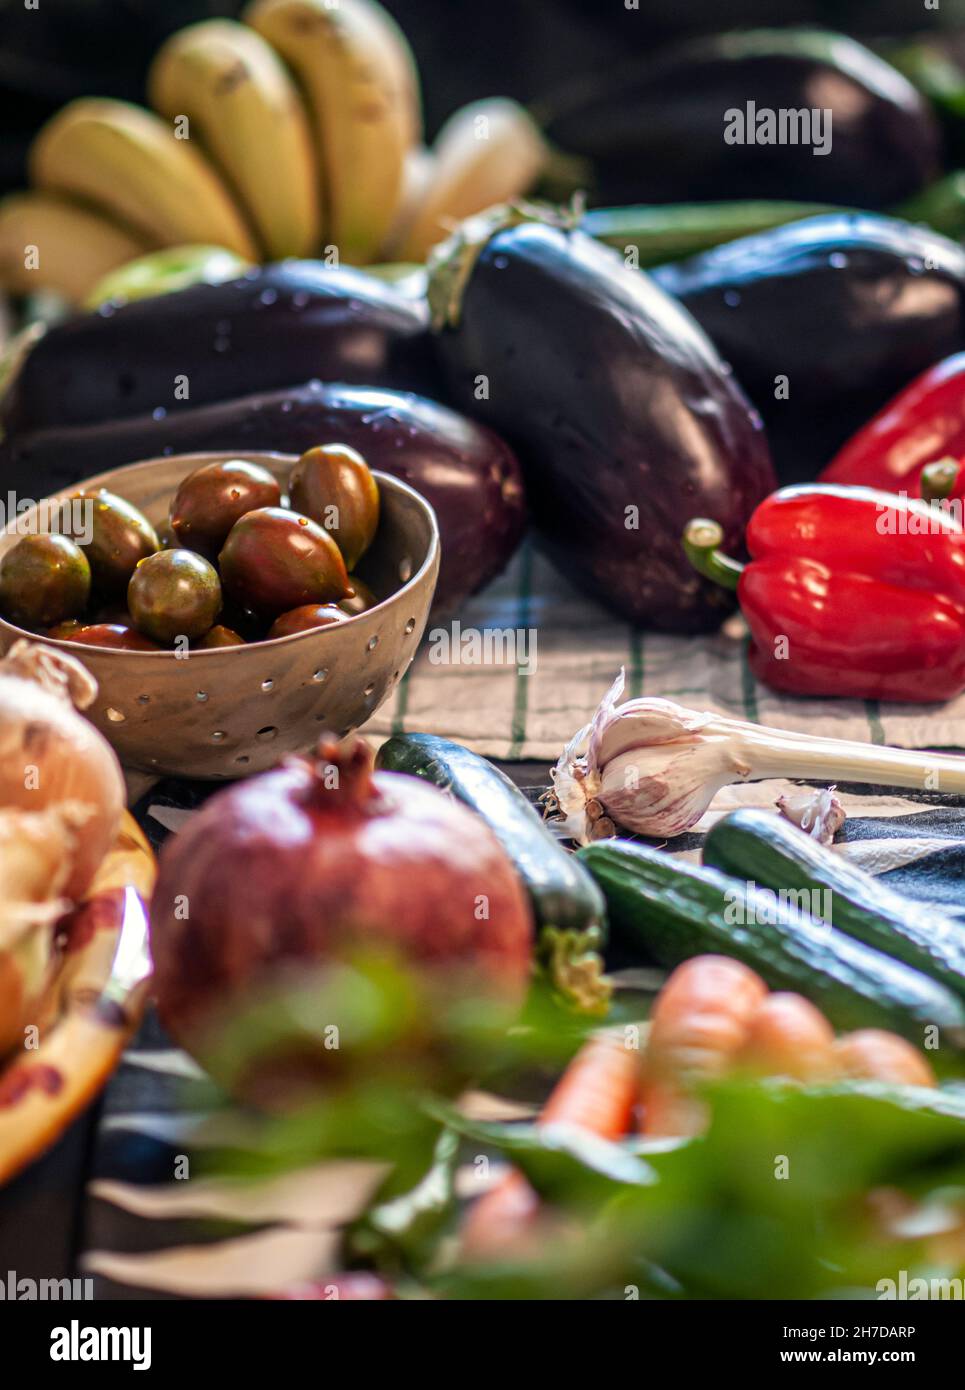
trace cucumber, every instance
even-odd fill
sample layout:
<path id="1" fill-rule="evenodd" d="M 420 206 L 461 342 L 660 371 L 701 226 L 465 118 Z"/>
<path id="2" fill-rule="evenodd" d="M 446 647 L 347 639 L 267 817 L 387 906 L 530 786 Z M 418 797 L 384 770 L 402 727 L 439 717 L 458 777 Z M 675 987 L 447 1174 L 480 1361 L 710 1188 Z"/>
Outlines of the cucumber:
<path id="1" fill-rule="evenodd" d="M 380 769 L 419 776 L 446 790 L 476 811 L 487 823 L 513 863 L 528 892 L 538 927 L 592 934 L 588 941 L 601 945 L 605 937 L 606 908 L 601 890 L 573 855 L 564 849 L 520 790 L 496 766 L 458 744 L 438 737 L 418 733 L 391 737 L 380 749 L 375 760 Z"/>
<path id="2" fill-rule="evenodd" d="M 965 1046 L 965 1005 L 939 982 L 780 903 L 770 895 L 715 870 L 678 862 L 663 852 L 625 841 L 600 842 L 581 849 L 577 855 L 603 889 L 612 930 L 660 963 L 671 967 L 699 953 L 717 953 L 737 958 L 758 972 L 770 987 L 797 991 L 817 1005 L 837 1029 L 877 1027 L 896 1031 L 921 1046 L 925 1029 L 937 1025 L 944 1041 L 958 1048 Z"/>
<path id="3" fill-rule="evenodd" d="M 907 900 L 829 850 L 773 812 L 743 808 L 717 821 L 706 837 L 703 854 L 704 864 L 772 890 L 794 893 L 796 905 L 827 919 L 839 930 L 931 976 L 965 999 L 965 928 L 935 909 Z"/>
<path id="4" fill-rule="evenodd" d="M 631 247 L 636 251 L 638 267 L 648 267 L 683 258 L 739 238 L 812 216 L 840 210 L 827 204 L 745 200 L 744 201 L 635 206 L 592 209 L 584 214 L 580 226 L 584 232 L 624 253 Z"/>

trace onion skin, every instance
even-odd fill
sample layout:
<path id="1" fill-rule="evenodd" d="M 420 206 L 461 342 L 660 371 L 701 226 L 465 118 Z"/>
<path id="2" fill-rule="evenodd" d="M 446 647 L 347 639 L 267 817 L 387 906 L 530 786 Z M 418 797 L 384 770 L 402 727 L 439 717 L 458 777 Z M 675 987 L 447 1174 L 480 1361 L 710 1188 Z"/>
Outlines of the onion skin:
<path id="1" fill-rule="evenodd" d="M 69 802 L 90 809 L 91 815 L 77 832 L 72 865 L 62 891 L 73 903 L 81 900 L 103 858 L 115 841 L 126 799 L 126 789 L 119 762 L 107 741 L 71 704 L 68 686 L 60 694 L 12 671 L 19 668 L 0 662 L 0 805 L 25 811 L 42 811 Z M 40 651 L 48 665 L 76 667 L 76 662 L 48 649 L 31 648 L 27 643 L 16 643 L 7 661 L 24 661 L 27 653 Z"/>
<path id="2" fill-rule="evenodd" d="M 151 912 L 151 938 L 159 1016 L 176 1040 L 204 1061 L 206 1031 L 236 1005 L 245 1005 L 273 972 L 303 965 L 321 966 L 353 950 L 382 946 L 399 951 L 407 963 L 514 1006 L 522 1002 L 530 974 L 533 927 L 527 897 L 500 845 L 483 822 L 431 785 L 400 774 L 371 772 L 371 754 L 360 740 L 341 748 L 332 740 L 323 740 L 315 758 L 288 758 L 275 769 L 216 794 L 162 850 Z M 488 917 L 477 916 L 480 894 L 488 899 Z M 331 768 L 338 770 L 338 787 L 332 785 Z"/>
<path id="3" fill-rule="evenodd" d="M 24 1043 L 24 1027 L 41 1023 L 49 1006 L 49 991 L 57 956 L 54 939 L 55 922 L 65 906 L 60 896 L 65 880 L 77 829 L 85 818 L 82 808 L 57 807 L 45 812 L 27 813 L 2 807 L 0 811 L 0 1042 L 0 1058 Z"/>

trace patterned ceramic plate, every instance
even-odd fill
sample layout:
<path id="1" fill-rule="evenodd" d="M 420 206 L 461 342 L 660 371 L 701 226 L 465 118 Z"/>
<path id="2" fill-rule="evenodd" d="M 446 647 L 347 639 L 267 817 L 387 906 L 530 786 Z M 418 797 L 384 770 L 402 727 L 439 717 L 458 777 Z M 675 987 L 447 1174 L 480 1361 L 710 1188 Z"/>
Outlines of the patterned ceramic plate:
<path id="1" fill-rule="evenodd" d="M 147 998 L 151 966 L 148 945 L 146 904 L 153 886 L 156 868 L 153 852 L 133 818 L 126 812 L 114 847 L 102 863 L 87 898 L 67 922 L 63 962 L 46 1008 L 46 1019 L 37 1048 L 13 1056 L 0 1069 L 0 1185 L 49 1148 L 73 1119 L 93 1100 L 113 1070 L 130 1035 L 140 1021 Z"/>

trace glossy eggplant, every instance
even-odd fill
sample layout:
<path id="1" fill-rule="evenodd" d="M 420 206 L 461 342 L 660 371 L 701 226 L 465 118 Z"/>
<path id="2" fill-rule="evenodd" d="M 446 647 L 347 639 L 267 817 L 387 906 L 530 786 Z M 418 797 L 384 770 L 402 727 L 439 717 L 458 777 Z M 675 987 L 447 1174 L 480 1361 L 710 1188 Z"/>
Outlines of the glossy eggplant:
<path id="1" fill-rule="evenodd" d="M 703 326 L 765 419 L 782 480 L 792 480 L 785 460 L 807 440 L 809 455 L 804 475 L 813 477 L 847 438 L 899 389 L 926 367 L 965 346 L 965 252 L 959 245 L 926 228 L 872 214 L 838 214 L 807 219 L 725 244 L 688 260 L 659 268 L 652 274 Z"/>
<path id="2" fill-rule="evenodd" d="M 311 379 L 410 389 L 428 389 L 426 308 L 380 280 L 352 268 L 331 269 L 318 262 L 292 260 L 257 268 L 239 279 L 215 285 L 203 284 L 71 318 L 44 334 L 24 359 L 0 406 L 0 421 L 8 432 L 105 421 L 157 411 L 172 414 L 253 392 L 295 385 Z"/>
<path id="3" fill-rule="evenodd" d="M 578 231 L 540 219 L 499 227 L 475 243 L 470 223 L 437 256 L 429 289 L 439 349 L 454 401 L 503 433 L 520 455 L 536 522 L 557 565 L 576 585 L 632 621 L 672 631 L 699 631 L 718 625 L 729 605 L 723 596 L 687 570 L 679 538 L 690 515 L 716 516 L 739 548 L 745 520 L 774 483 L 763 427 L 696 322 L 644 273 L 627 269 L 617 254 Z"/>
<path id="4" fill-rule="evenodd" d="M 442 558 L 435 611 L 450 610 L 502 571 L 518 545 L 526 516 L 520 468 L 511 449 L 489 430 L 446 407 L 413 394 L 313 382 L 292 390 L 257 394 L 156 419 L 149 415 L 112 423 L 46 430 L 5 440 L 0 446 L 0 485 L 26 496 L 41 497 L 100 471 L 143 459 L 178 453 L 230 450 L 244 458 L 246 451 L 275 451 L 299 455 L 321 443 L 342 443 L 356 449 L 372 467 L 408 482 L 435 507 L 442 537 Z"/>
<path id="5" fill-rule="evenodd" d="M 900 73 L 861 44 L 843 35 L 820 30 L 761 29 L 694 40 L 648 58 L 572 81 L 538 108 L 547 135 L 557 146 L 590 162 L 596 201 L 613 204 L 750 198 L 803 200 L 883 209 L 917 192 L 940 171 L 939 127 L 926 101 Z"/>

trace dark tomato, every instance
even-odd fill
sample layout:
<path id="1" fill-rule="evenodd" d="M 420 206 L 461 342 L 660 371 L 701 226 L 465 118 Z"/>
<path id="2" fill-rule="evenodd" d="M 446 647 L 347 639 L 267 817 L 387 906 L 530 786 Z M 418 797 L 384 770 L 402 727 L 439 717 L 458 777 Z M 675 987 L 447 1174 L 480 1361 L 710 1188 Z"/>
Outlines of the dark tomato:
<path id="1" fill-rule="evenodd" d="M 141 562 L 132 576 L 128 591 L 128 606 L 138 630 L 159 643 L 171 643 L 180 638 L 194 639 L 203 635 L 214 624 L 222 605 L 221 588 L 217 572 L 206 559 L 192 551 L 178 549 L 159 552 Z"/>
<path id="2" fill-rule="evenodd" d="M 239 459 L 203 465 L 182 481 L 171 504 L 170 521 L 178 543 L 213 559 L 217 556 L 234 524 L 246 513 L 254 509 L 279 505 L 281 498 L 280 485 L 268 470 L 258 465 Z"/>
<path id="3" fill-rule="evenodd" d="M 43 627 L 76 617 L 83 611 L 88 601 L 91 584 L 91 573 L 87 558 L 77 544 L 65 536 L 54 533 L 26 535 L 6 553 L 0 568 L 0 610 L 7 619 L 21 626 Z"/>
<path id="4" fill-rule="evenodd" d="M 194 645 L 196 649 L 201 650 L 221 648 L 246 645 L 245 639 L 232 629 L 223 625 L 213 625 Z"/>
<path id="5" fill-rule="evenodd" d="M 346 615 L 338 605 L 331 604 L 302 605 L 279 616 L 272 625 L 267 635 L 270 639 L 286 636 L 314 628 L 319 628 L 346 621 Z"/>
<path id="6" fill-rule="evenodd" d="M 142 651 L 156 651 L 161 649 L 158 645 L 131 627 L 118 623 L 80 624 L 67 623 L 50 630 L 46 636 L 97 647 Z"/>
<path id="7" fill-rule="evenodd" d="M 93 588 L 100 595 L 110 597 L 124 594 L 135 568 L 140 561 L 158 551 L 160 543 L 152 525 L 138 509 L 122 498 L 102 489 L 91 494 L 83 493 L 77 494 L 83 501 L 90 504 L 89 536 L 78 535 L 76 539 L 87 556 L 91 571 Z"/>
<path id="8" fill-rule="evenodd" d="M 346 596 L 350 587 L 344 561 L 336 543 L 323 528 L 307 517 L 279 507 L 269 507 L 250 511 L 234 525 L 219 556 L 219 564 L 226 593 L 237 603 L 267 615 L 277 615 L 306 604 L 334 602 Z"/>
<path id="9" fill-rule="evenodd" d="M 292 508 L 314 520 L 332 535 L 343 555 L 347 568 L 352 570 L 373 541 L 378 526 L 380 502 L 378 485 L 366 462 L 357 451 L 347 446 L 335 444 L 310 449 L 298 460 L 291 473 L 289 487 Z"/>
<path id="10" fill-rule="evenodd" d="M 355 616 L 375 606 L 379 601 L 370 587 L 362 580 L 358 576 L 349 574 L 349 583 L 354 591 L 352 595 L 341 600 L 337 606 L 348 616 Z"/>

